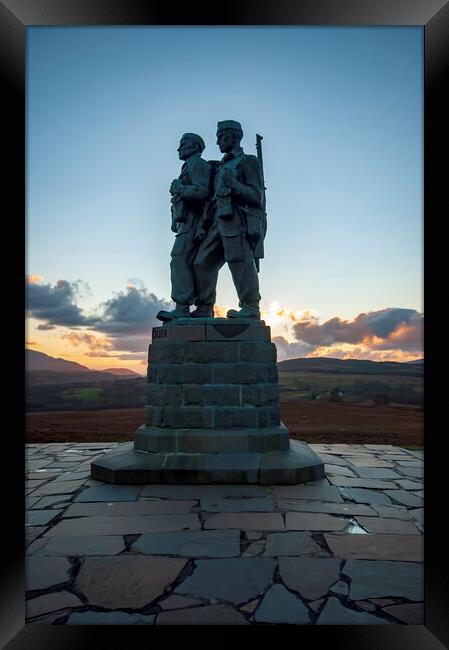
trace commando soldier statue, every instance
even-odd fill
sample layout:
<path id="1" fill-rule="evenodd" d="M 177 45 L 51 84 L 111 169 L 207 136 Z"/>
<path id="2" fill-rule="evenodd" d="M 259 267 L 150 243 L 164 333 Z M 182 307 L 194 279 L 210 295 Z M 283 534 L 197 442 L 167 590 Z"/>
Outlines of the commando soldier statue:
<path id="1" fill-rule="evenodd" d="M 241 124 L 233 120 L 218 121 L 217 130 L 217 143 L 224 156 L 214 170 L 212 195 L 205 207 L 203 222 L 206 233 L 199 246 L 193 261 L 193 269 L 196 311 L 192 313 L 193 317 L 212 317 L 216 295 L 216 287 L 219 269 L 227 262 L 238 294 L 240 310 L 231 309 L 227 313 L 227 318 L 260 318 L 259 302 L 260 298 L 258 276 L 259 259 L 263 256 L 263 241 L 266 230 L 265 203 L 263 174 L 261 161 L 255 156 L 245 154 L 240 145 L 243 134 Z M 258 136 L 258 152 L 260 156 L 260 136 Z"/>
<path id="2" fill-rule="evenodd" d="M 205 146 L 203 139 L 199 135 L 192 133 L 186 133 L 182 136 L 178 149 L 179 158 L 184 161 L 179 178 L 172 181 L 170 188 L 172 220 L 171 230 L 176 233 L 175 242 L 171 252 L 171 261 L 170 265 L 172 290 L 171 297 L 176 304 L 174 311 L 159 311 L 157 315 L 158 320 L 167 321 L 190 316 L 190 305 L 194 304 L 195 292 L 192 264 L 193 259 L 198 248 L 199 238 L 204 235 L 201 222 L 205 201 L 210 196 L 211 166 L 201 156 Z"/>

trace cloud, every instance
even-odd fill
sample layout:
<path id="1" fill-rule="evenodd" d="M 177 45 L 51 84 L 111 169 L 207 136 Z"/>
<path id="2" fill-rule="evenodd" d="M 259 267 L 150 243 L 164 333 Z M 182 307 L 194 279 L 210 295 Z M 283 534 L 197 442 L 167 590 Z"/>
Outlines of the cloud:
<path id="1" fill-rule="evenodd" d="M 128 284 L 125 292 L 117 292 L 113 298 L 101 304 L 102 317 L 97 320 L 95 329 L 112 337 L 121 337 L 133 335 L 144 335 L 150 338 L 152 326 L 161 324 L 156 319 L 157 312 L 162 309 L 170 309 L 171 302 L 158 298 L 154 293 L 148 293 L 145 287 Z"/>
<path id="2" fill-rule="evenodd" d="M 297 323 L 293 326 L 293 332 L 296 339 L 313 346 L 331 346 L 336 343 L 362 344 L 379 349 L 388 345 L 392 348 L 400 348 L 404 345 L 422 345 L 422 326 L 423 316 L 415 310 L 398 308 L 394 307 L 376 311 L 359 314 L 353 321 L 343 320 L 337 317 L 332 318 L 320 325 L 316 316 Z"/>
<path id="3" fill-rule="evenodd" d="M 275 343 L 277 350 L 277 360 L 280 361 L 287 359 L 309 356 L 314 348 L 307 344 L 295 342 L 291 343 L 281 336 L 276 336 L 272 338 L 272 342 Z"/>
<path id="4" fill-rule="evenodd" d="M 105 337 L 98 337 L 91 333 L 87 332 L 71 331 L 61 336 L 61 339 L 67 340 L 72 345 L 77 347 L 81 345 L 87 345 L 89 350 L 94 353 L 103 352 L 107 352 L 114 348 L 111 340 Z"/>
<path id="5" fill-rule="evenodd" d="M 41 284 L 31 280 L 39 276 L 27 276 L 27 308 L 29 316 L 38 320 L 46 321 L 37 328 L 42 330 L 51 329 L 55 326 L 62 326 L 77 327 L 93 325 L 95 320 L 84 315 L 82 310 L 77 306 L 76 301 L 80 294 L 83 284 L 80 280 L 72 283 L 65 280 L 58 280 L 55 285 L 47 284 Z"/>
<path id="6" fill-rule="evenodd" d="M 43 276 L 39 275 L 27 275 L 26 278 L 26 282 L 29 284 L 38 284 L 42 283 L 44 279 Z"/>
<path id="7" fill-rule="evenodd" d="M 157 312 L 162 309 L 170 309 L 171 301 L 160 299 L 154 294 L 148 292 L 141 281 L 137 279 L 129 281 L 125 291 L 116 292 L 113 297 L 99 305 L 91 314 L 87 314 L 78 306 L 77 302 L 82 292 L 88 291 L 88 287 L 80 281 L 72 282 L 58 280 L 55 285 L 38 283 L 36 279 L 42 276 L 27 276 L 27 310 L 30 317 L 42 321 L 36 328 L 43 331 L 52 330 L 63 325 L 74 330 L 61 336 L 75 346 L 86 346 L 91 356 L 108 356 L 115 351 L 132 354 L 146 353 L 151 336 L 151 328 L 161 323 L 155 319 Z"/>

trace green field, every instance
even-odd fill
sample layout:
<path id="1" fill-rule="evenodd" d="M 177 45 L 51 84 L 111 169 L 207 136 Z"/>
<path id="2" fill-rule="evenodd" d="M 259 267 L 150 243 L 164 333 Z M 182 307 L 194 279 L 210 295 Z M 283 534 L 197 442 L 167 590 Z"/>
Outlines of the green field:
<path id="1" fill-rule="evenodd" d="M 279 371 L 279 378 L 281 400 L 288 401 L 319 399 L 331 399 L 339 393 L 338 400 L 350 403 L 358 403 L 380 401 L 384 403 L 398 403 L 419 406 L 423 406 L 423 377 L 418 377 L 398 375 L 378 375 L 309 372 L 303 371 Z"/>
<path id="2" fill-rule="evenodd" d="M 102 395 L 104 394 L 104 388 L 87 386 L 64 391 L 64 393 L 62 393 L 62 397 L 70 400 L 72 399 L 86 401 L 90 401 L 98 399 Z"/>

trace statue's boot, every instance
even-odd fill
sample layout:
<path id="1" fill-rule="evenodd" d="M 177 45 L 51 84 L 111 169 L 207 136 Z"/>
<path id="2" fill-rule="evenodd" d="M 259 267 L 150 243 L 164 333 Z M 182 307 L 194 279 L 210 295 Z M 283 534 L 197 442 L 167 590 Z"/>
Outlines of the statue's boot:
<path id="1" fill-rule="evenodd" d="M 259 303 L 252 304 L 243 304 L 241 309 L 231 309 L 226 313 L 227 318 L 260 318 Z"/>
<path id="2" fill-rule="evenodd" d="M 227 311 L 227 318 L 253 318 L 260 319 L 260 312 L 259 308 L 258 303 L 253 304 L 244 304 L 240 310 L 236 310 L 232 309 Z"/>
<path id="3" fill-rule="evenodd" d="M 213 306 L 211 305 L 198 305 L 197 308 L 189 315 L 193 318 L 213 318 L 214 316 Z"/>
<path id="4" fill-rule="evenodd" d="M 165 322 L 182 318 L 189 318 L 190 314 L 189 305 L 185 305 L 176 303 L 176 307 L 173 311 L 168 311 L 162 310 L 157 313 L 156 318 L 164 322 Z"/>

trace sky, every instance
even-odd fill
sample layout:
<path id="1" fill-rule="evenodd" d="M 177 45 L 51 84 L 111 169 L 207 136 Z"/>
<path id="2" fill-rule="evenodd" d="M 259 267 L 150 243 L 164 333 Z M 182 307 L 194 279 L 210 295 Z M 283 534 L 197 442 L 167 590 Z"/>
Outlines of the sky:
<path id="1" fill-rule="evenodd" d="M 221 159 L 215 136 L 217 120 L 234 119 L 242 123 L 244 152 L 255 154 L 255 133 L 262 135 L 268 226 L 259 278 L 262 316 L 271 328 L 279 359 L 312 356 L 406 361 L 422 357 L 423 279 L 423 27 L 138 27 L 32 27 L 27 29 L 27 212 L 26 217 L 27 347 L 94 368 L 125 367 L 145 373 L 147 348 L 159 308 L 172 308 L 169 265 L 173 234 L 170 229 L 170 182 L 180 174 L 181 163 L 176 150 L 183 132 L 198 132 L 206 142 L 205 159 Z M 239 304 L 227 264 L 218 277 L 216 316 Z"/>

